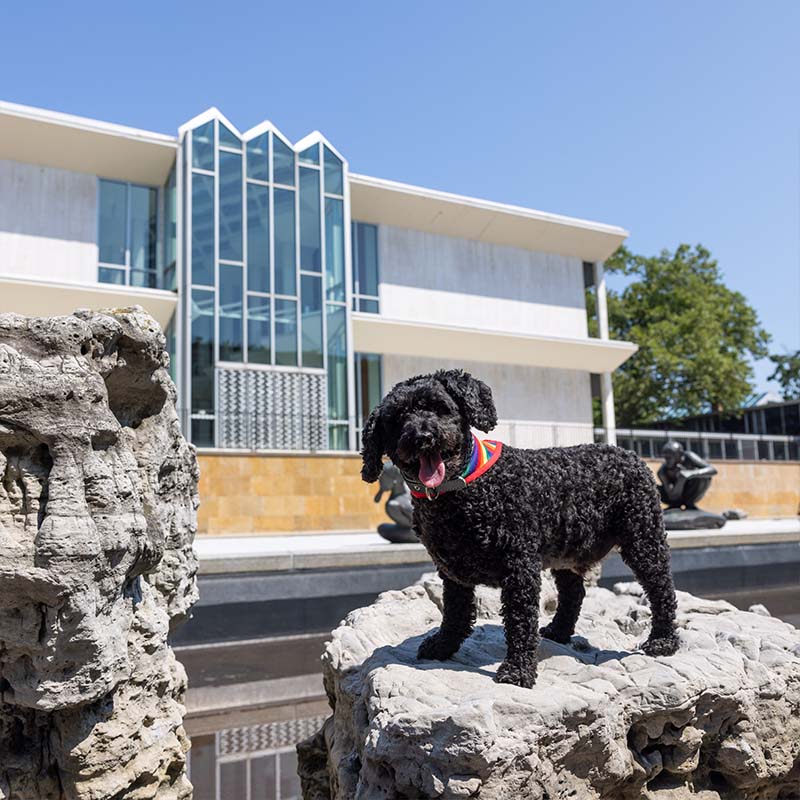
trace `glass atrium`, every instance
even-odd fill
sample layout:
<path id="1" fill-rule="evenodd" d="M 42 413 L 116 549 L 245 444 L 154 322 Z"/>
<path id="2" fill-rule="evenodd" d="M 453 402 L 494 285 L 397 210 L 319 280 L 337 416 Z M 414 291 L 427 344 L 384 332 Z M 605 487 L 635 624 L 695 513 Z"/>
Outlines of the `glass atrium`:
<path id="1" fill-rule="evenodd" d="M 221 113 L 211 109 L 180 128 L 178 157 L 164 187 L 145 186 L 104 179 L 98 181 L 98 278 L 99 282 L 178 291 L 181 302 L 167 333 L 185 432 L 197 446 L 262 450 L 353 450 L 370 405 L 380 398 L 380 355 L 352 353 L 350 313 L 378 313 L 378 227 L 349 220 L 347 162 L 317 131 L 293 145 L 268 121 L 241 135 Z"/>
<path id="2" fill-rule="evenodd" d="M 352 354 L 348 359 L 348 276 L 349 216 L 345 201 L 346 163 L 321 135 L 313 134 L 294 146 L 267 122 L 242 136 L 220 115 L 211 111 L 189 124 L 182 138 L 186 254 L 184 268 L 187 308 L 184 325 L 191 352 L 183 398 L 190 397 L 191 438 L 198 446 L 245 447 L 259 449 L 351 449 Z"/>

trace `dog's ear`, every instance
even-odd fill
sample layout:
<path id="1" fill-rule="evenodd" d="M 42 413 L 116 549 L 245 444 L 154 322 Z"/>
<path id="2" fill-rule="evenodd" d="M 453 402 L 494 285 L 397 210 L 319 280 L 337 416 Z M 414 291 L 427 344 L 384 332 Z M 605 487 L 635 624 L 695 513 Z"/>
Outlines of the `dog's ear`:
<path id="1" fill-rule="evenodd" d="M 484 432 L 492 430 L 497 425 L 497 415 L 490 387 L 463 370 L 443 370 L 435 373 L 434 377 L 442 383 L 447 391 L 456 402 L 460 410 L 470 425 Z"/>
<path id="2" fill-rule="evenodd" d="M 380 476 L 383 468 L 382 459 L 385 448 L 381 418 L 382 407 L 380 403 L 371 413 L 364 426 L 362 433 L 362 468 L 361 472 L 362 480 L 368 483 L 374 483 Z"/>

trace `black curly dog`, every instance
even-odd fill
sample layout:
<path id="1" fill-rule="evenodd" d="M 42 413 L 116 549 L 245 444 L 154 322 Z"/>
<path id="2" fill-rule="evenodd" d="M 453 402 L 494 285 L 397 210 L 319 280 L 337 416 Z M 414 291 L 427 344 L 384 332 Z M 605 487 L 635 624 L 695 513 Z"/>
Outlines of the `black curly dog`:
<path id="1" fill-rule="evenodd" d="M 508 654 L 497 671 L 496 681 L 530 687 L 536 682 L 538 634 L 561 643 L 570 642 L 585 594 L 583 574 L 616 546 L 645 591 L 652 610 L 652 629 L 642 649 L 649 655 L 672 655 L 679 645 L 675 630 L 676 599 L 659 498 L 651 471 L 634 453 L 608 445 L 584 445 L 526 451 L 505 445 L 495 465 L 465 488 L 414 501 L 414 526 L 444 581 L 442 626 L 420 644 L 418 658 L 447 660 L 471 633 L 476 617 L 474 587 L 479 584 L 500 587 Z M 396 385 L 373 411 L 362 432 L 362 478 L 369 483 L 379 479 L 384 454 L 419 485 L 436 486 L 463 474 L 473 443 L 470 427 L 489 432 L 498 423 L 490 387 L 459 369 L 414 377 Z M 551 568 L 558 591 L 558 607 L 552 622 L 539 632 L 538 622 L 541 569 Z"/>

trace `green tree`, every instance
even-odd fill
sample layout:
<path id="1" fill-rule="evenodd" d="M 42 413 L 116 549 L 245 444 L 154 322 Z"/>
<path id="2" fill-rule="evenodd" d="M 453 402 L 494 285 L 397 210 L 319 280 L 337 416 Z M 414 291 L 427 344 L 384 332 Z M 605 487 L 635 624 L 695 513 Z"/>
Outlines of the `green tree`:
<path id="1" fill-rule="evenodd" d="M 609 328 L 611 337 L 631 341 L 639 345 L 639 351 L 614 374 L 615 401 L 618 423 L 623 426 L 638 425 L 661 418 L 737 409 L 753 391 L 751 359 L 766 357 L 769 335 L 761 326 L 756 312 L 741 293 L 729 289 L 724 283 L 717 263 L 705 247 L 680 244 L 674 253 L 665 250 L 653 257 L 638 256 L 622 246 L 605 264 L 606 271 L 633 278 L 622 292 L 608 291 Z"/>
<path id="2" fill-rule="evenodd" d="M 769 376 L 769 380 L 776 380 L 781 386 L 784 398 L 789 399 L 800 398 L 800 349 L 792 354 L 770 356 L 770 360 L 775 366 L 773 373 Z"/>

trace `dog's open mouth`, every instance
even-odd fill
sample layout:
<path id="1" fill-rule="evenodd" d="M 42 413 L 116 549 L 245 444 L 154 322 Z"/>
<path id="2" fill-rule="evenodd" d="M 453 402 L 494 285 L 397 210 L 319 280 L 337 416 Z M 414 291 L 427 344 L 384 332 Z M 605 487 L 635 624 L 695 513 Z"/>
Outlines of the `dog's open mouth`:
<path id="1" fill-rule="evenodd" d="M 422 484 L 429 488 L 436 488 L 443 482 L 445 475 L 445 465 L 438 451 L 420 455 L 419 460 L 420 464 L 419 475 L 419 479 Z"/>

